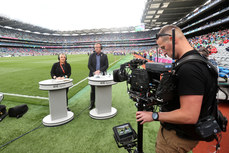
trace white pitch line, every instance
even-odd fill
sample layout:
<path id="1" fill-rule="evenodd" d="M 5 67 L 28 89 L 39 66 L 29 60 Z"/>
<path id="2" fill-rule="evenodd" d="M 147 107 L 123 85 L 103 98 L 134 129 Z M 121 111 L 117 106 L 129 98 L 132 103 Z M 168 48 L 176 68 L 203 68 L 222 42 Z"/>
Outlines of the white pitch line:
<path id="1" fill-rule="evenodd" d="M 47 100 L 50 99 L 46 97 L 34 96 L 24 95 L 18 94 L 6 93 L 2 93 L 5 95 L 15 96 L 20 97 L 32 98 L 39 99 L 43 99 Z"/>
<path id="2" fill-rule="evenodd" d="M 31 98 L 38 99 L 42 99 L 47 100 L 50 98 L 46 97 L 35 96 L 23 95 L 19 94 L 7 93 L 2 93 L 5 95 L 13 96 L 20 97 Z M 76 86 L 86 80 L 87 80 L 88 77 L 87 77 L 82 80 L 78 82 L 69 88 L 70 89 Z M 116 62 L 120 60 L 122 58 L 118 59 L 118 60 L 113 62 L 113 63 L 110 64 L 110 66 L 114 64 Z"/>
<path id="3" fill-rule="evenodd" d="M 76 86 L 86 80 L 87 80 L 88 77 L 87 77 L 82 80 L 78 82 L 69 88 L 70 89 Z"/>

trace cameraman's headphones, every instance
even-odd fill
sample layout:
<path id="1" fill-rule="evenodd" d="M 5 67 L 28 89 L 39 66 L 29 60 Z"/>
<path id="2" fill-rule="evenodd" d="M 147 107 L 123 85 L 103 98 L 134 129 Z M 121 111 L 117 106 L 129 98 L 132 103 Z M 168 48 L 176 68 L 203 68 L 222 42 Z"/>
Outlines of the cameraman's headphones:
<path id="1" fill-rule="evenodd" d="M 67 61 L 67 55 L 62 53 L 58 55 L 58 60 L 60 60 L 60 55 L 65 55 L 65 61 Z"/>
<path id="2" fill-rule="evenodd" d="M 96 43 L 94 44 L 99 44 L 102 51 L 103 46 L 102 48 L 102 44 L 98 43 Z M 95 50 L 95 45 L 94 48 Z"/>

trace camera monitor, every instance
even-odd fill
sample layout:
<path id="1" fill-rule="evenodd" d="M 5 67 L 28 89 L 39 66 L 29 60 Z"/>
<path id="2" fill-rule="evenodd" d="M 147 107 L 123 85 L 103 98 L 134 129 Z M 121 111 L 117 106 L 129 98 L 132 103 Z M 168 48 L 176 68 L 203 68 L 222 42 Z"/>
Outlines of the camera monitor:
<path id="1" fill-rule="evenodd" d="M 113 127 L 114 135 L 114 136 L 117 142 L 118 141 L 120 143 L 127 143 L 135 139 L 136 137 L 136 133 L 129 123 L 127 123 Z"/>

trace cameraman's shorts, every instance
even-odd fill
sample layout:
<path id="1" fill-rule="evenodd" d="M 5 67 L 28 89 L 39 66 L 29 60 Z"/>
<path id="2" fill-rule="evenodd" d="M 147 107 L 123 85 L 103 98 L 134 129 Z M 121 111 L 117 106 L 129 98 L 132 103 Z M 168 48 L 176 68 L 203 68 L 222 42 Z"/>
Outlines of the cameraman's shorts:
<path id="1" fill-rule="evenodd" d="M 197 145 L 199 141 L 190 140 L 181 138 L 177 136 L 175 131 L 173 130 L 167 130 L 161 126 L 158 132 L 156 144 L 156 153 L 186 153 L 190 151 Z"/>

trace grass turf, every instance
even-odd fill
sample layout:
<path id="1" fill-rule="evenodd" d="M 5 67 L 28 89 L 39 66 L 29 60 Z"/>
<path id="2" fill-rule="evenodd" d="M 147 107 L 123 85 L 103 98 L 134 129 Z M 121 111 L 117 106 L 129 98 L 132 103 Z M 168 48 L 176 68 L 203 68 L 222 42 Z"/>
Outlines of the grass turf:
<path id="1" fill-rule="evenodd" d="M 29 110 L 23 117 L 18 119 L 7 117 L 0 123 L 0 146 L 27 132 L 39 126 L 41 127 L 0 149 L 1 152 L 6 153 L 24 152 L 28 153 L 45 152 L 63 153 L 61 152 L 88 153 L 116 153 L 118 152 L 123 153 L 128 151 L 118 148 L 113 137 L 113 132 L 112 128 L 117 125 L 129 122 L 136 131 L 137 129 L 137 125 L 135 117 L 136 110 L 135 103 L 129 97 L 126 91 L 126 82 L 116 84 L 112 88 L 112 106 L 116 108 L 118 112 L 116 116 L 112 118 L 104 120 L 98 120 L 92 119 L 89 115 L 89 110 L 87 109 L 89 105 L 89 101 L 90 87 L 88 86 L 81 88 L 78 93 L 72 95 L 69 101 L 69 105 L 75 116 L 74 120 L 64 125 L 55 127 L 46 127 L 41 124 L 43 118 L 49 114 L 49 106 L 38 102 L 30 103 L 31 97 L 28 101 Z M 160 124 L 156 122 L 144 124 L 143 137 L 143 149 L 145 153 L 153 153 L 156 135 Z M 15 99 L 9 97 L 13 96 L 7 96 L 2 103 L 8 107 L 6 108 L 25 103 L 25 98 L 21 98 L 16 97 Z M 26 94 L 31 95 L 28 91 L 21 91 L 20 87 L 12 85 L 12 88 L 17 87 L 17 89 L 9 89 L 7 90 L 3 88 L 5 92 L 15 91 L 14 93 Z M 110 73 L 114 69 L 119 67 L 120 64 L 129 60 L 133 57 L 130 56 L 123 59 L 109 69 Z M 49 77 L 46 73 L 50 73 L 50 65 L 43 75 L 47 76 L 43 78 L 39 78 L 35 75 L 37 82 L 34 83 L 38 89 L 38 82 Z M 88 72 L 85 67 L 85 76 L 82 73 L 82 77 L 74 79 L 74 76 L 79 76 L 78 70 L 72 77 L 76 83 L 75 79 L 81 80 L 88 75 Z M 46 96 L 45 91 L 41 91 L 34 89 L 30 91 L 37 90 L 33 95 Z M 72 69 L 77 70 L 72 61 L 70 55 L 69 62 L 71 63 Z M 47 56 L 40 59 L 39 61 L 45 58 L 47 60 L 52 57 Z M 53 58 L 53 61 L 44 65 L 49 65 L 56 61 Z M 110 58 L 114 59 L 118 57 L 109 57 L 109 62 L 112 63 Z M 30 90 L 26 86 L 24 90 Z M 74 58 L 78 58 L 78 54 L 77 56 Z M 83 55 L 79 55 L 80 58 Z M 88 58 L 87 56 L 82 58 Z M 3 86 L 7 88 L 7 85 Z M 74 89 L 73 87 L 70 91 Z"/>
<path id="2" fill-rule="evenodd" d="M 0 61 L 0 92 L 17 94 L 35 96 L 48 97 L 48 92 L 46 91 L 39 90 L 39 82 L 47 79 L 51 79 L 50 73 L 53 63 L 57 62 L 57 56 L 29 56 L 25 57 L 21 57 L 1 58 Z M 74 84 L 82 80 L 88 76 L 89 72 L 87 65 L 88 61 L 88 55 L 68 55 L 68 61 L 71 65 L 72 73 L 71 77 L 73 80 L 73 84 Z M 21 101 L 27 103 L 46 105 L 48 105 L 47 101 L 36 99 L 29 98 L 29 99 L 12 96 L 5 96 L 8 100 L 20 102 Z M 88 84 L 86 80 L 70 90 L 68 96 L 70 98 Z M 118 60 L 120 57 L 108 54 L 109 64 L 111 64 Z"/>

